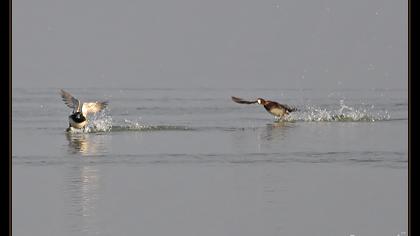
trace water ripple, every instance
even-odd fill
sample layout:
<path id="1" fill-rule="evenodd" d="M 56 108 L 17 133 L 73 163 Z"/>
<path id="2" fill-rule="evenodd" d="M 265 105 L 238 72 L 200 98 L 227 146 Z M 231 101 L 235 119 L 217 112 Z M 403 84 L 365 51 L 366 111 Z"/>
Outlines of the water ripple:
<path id="1" fill-rule="evenodd" d="M 36 165 L 57 165 L 66 164 L 74 162 L 79 162 L 84 165 L 113 164 L 161 164 L 194 163 L 198 164 L 203 163 L 226 163 L 230 164 L 275 163 L 344 163 L 367 164 L 384 164 L 391 165 L 406 166 L 408 162 L 408 155 L 406 152 L 368 151 L 360 152 L 287 152 L 265 153 L 207 153 L 187 154 L 177 153 L 155 154 L 142 154 L 138 155 L 128 154 L 114 154 L 86 155 L 82 158 L 69 157 L 65 158 L 38 156 L 13 156 L 13 164 Z"/>

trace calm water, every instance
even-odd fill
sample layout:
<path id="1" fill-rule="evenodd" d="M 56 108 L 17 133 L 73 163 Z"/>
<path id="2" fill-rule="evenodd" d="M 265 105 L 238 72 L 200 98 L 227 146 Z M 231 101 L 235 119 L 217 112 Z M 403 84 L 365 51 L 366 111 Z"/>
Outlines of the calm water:
<path id="1" fill-rule="evenodd" d="M 107 110 L 92 117 L 88 132 L 66 133 L 69 110 L 58 95 L 59 88 L 32 89 L 14 88 L 13 93 L 12 133 L 13 147 L 13 235 L 251 235 L 341 235 L 345 236 L 404 235 L 407 230 L 408 107 L 406 90 L 352 90 L 240 89 L 234 88 L 218 89 L 204 88 L 190 89 L 82 88 L 64 88 L 82 101 L 109 100 L 110 104 Z M 251 99 L 259 96 L 297 107 L 299 111 L 291 114 L 286 121 L 278 122 L 260 106 L 236 104 L 229 99 L 231 95 Z"/>

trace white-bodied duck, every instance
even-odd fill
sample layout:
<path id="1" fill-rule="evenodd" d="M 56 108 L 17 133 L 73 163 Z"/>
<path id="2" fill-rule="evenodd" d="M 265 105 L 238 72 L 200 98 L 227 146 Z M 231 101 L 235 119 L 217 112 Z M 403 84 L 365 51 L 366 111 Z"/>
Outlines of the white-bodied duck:
<path id="1" fill-rule="evenodd" d="M 67 130 L 68 132 L 72 128 L 81 129 L 85 128 L 88 123 L 87 116 L 90 113 L 95 113 L 100 111 L 104 109 L 108 105 L 107 101 L 88 102 L 82 103 L 77 99 L 67 92 L 61 89 L 60 92 L 62 98 L 64 102 L 69 108 L 73 108 L 72 114 L 69 117 L 69 126 Z"/>

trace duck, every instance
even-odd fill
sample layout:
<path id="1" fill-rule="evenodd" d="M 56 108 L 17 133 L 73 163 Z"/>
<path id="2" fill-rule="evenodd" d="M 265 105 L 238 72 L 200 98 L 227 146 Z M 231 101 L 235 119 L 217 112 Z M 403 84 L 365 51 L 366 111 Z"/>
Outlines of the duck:
<path id="1" fill-rule="evenodd" d="M 87 126 L 88 122 L 87 115 L 101 111 L 107 107 L 108 101 L 86 102 L 82 103 L 77 99 L 67 92 L 60 88 L 60 94 L 64 102 L 68 107 L 73 109 L 72 114 L 68 117 L 69 127 L 65 130 L 69 132 L 72 128 L 77 129 L 83 129 Z"/>
<path id="2" fill-rule="evenodd" d="M 285 104 L 281 104 L 277 102 L 269 100 L 266 100 L 262 98 L 258 98 L 255 100 L 251 101 L 245 100 L 241 98 L 233 96 L 232 95 L 232 100 L 237 103 L 242 104 L 253 104 L 257 103 L 261 105 L 265 108 L 267 112 L 273 115 L 277 118 L 281 119 L 292 112 L 296 111 L 299 109 L 292 107 L 291 107 Z"/>

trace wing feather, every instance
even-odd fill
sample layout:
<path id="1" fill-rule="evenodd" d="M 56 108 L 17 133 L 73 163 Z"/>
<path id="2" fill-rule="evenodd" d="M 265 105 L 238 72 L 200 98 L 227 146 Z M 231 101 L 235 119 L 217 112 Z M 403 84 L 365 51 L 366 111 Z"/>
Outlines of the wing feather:
<path id="1" fill-rule="evenodd" d="M 242 104 L 253 104 L 258 102 L 257 100 L 253 101 L 248 101 L 241 98 L 232 96 L 233 97 L 231 97 L 234 102 Z"/>
<path id="2" fill-rule="evenodd" d="M 89 113 L 95 113 L 100 111 L 104 109 L 108 105 L 108 101 L 103 101 L 99 102 L 95 102 L 83 103 L 82 106 L 82 112 L 84 116 Z"/>
<path id="3" fill-rule="evenodd" d="M 77 111 L 79 111 L 80 101 L 72 96 L 72 95 L 65 91 L 61 89 L 60 92 L 62 99 L 66 105 L 70 108 L 72 108 Z"/>

